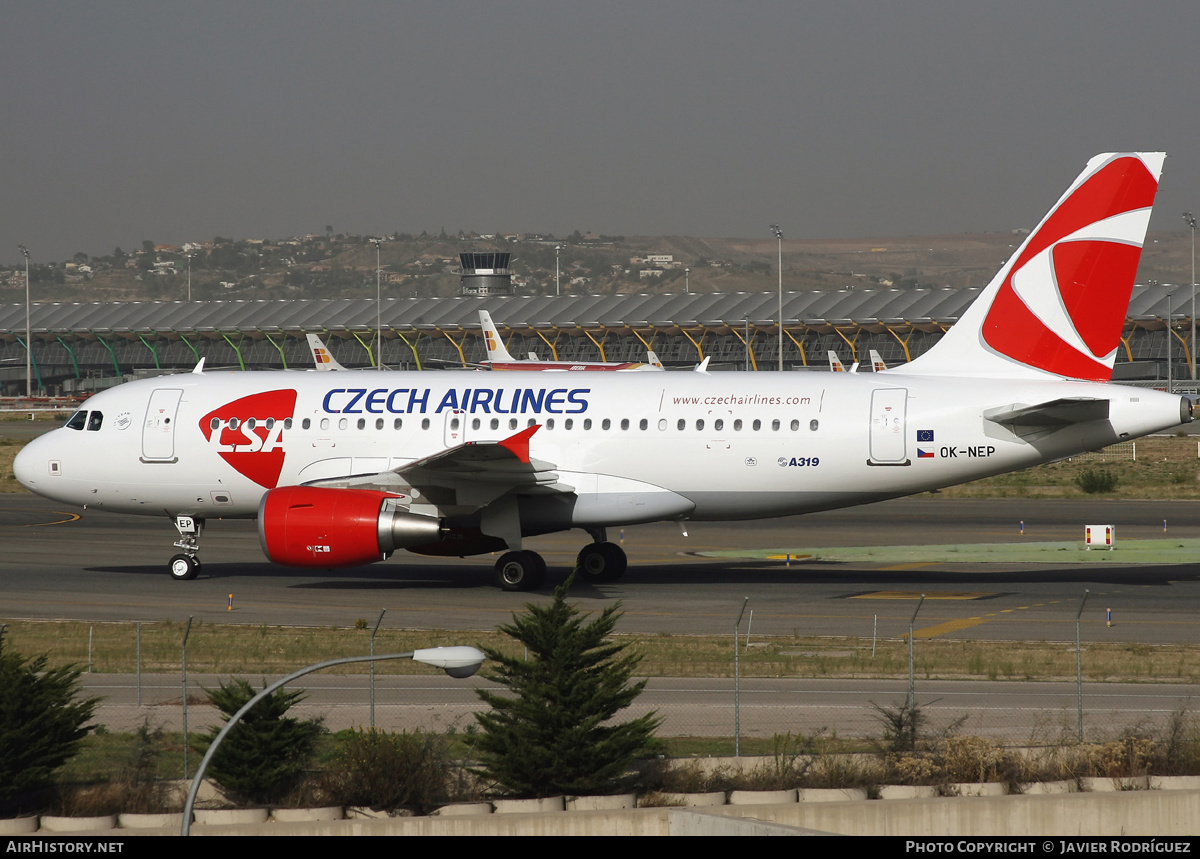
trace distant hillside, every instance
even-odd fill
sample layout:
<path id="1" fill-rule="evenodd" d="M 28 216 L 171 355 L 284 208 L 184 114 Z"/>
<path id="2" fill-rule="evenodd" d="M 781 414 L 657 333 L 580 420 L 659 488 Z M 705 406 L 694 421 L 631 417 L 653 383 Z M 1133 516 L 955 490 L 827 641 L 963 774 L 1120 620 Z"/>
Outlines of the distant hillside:
<path id="1" fill-rule="evenodd" d="M 459 293 L 458 253 L 469 250 L 506 250 L 514 255 L 511 267 L 519 294 L 555 294 L 555 246 L 560 244 L 560 280 L 563 293 L 611 294 L 618 293 L 772 291 L 777 288 L 777 244 L 773 238 L 732 239 L 673 236 L 599 237 L 577 235 L 557 242 L 553 237 L 385 236 L 379 250 L 383 294 L 390 296 L 447 296 Z M 188 292 L 188 251 L 191 255 L 191 295 L 196 300 L 356 297 L 376 294 L 376 250 L 369 237 L 339 234 L 277 240 L 216 239 L 182 247 L 145 244 L 139 250 L 89 258 L 81 254 L 70 260 L 31 268 L 34 301 L 181 300 Z M 850 285 L 939 286 L 984 286 L 1023 239 L 1022 235 L 993 233 L 980 235 L 917 236 L 827 241 L 795 239 L 783 242 L 784 290 L 837 289 Z M 1137 280 L 1184 284 L 1191 280 L 1190 235 L 1180 232 L 1150 234 Z M 23 301 L 24 268 L 0 270 L 0 301 Z"/>

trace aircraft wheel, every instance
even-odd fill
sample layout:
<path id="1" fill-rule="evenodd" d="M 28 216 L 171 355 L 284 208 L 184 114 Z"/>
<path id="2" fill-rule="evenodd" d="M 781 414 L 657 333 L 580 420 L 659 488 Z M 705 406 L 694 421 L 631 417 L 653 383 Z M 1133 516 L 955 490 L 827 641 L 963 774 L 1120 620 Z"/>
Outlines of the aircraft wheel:
<path id="1" fill-rule="evenodd" d="M 526 551 L 513 551 L 502 555 L 495 565 L 496 582 L 503 591 L 527 591 L 538 587 L 544 577 L 544 562 L 537 553 Z"/>
<path id="2" fill-rule="evenodd" d="M 627 568 L 627 557 L 623 550 L 616 544 L 609 542 L 587 544 L 577 555 L 577 567 L 582 570 L 585 580 L 595 583 L 615 582 L 623 576 Z"/>
<path id="3" fill-rule="evenodd" d="M 192 580 L 200 573 L 200 562 L 194 557 L 184 554 L 177 554 L 170 559 L 168 569 L 169 573 L 174 580 L 179 581 Z"/>

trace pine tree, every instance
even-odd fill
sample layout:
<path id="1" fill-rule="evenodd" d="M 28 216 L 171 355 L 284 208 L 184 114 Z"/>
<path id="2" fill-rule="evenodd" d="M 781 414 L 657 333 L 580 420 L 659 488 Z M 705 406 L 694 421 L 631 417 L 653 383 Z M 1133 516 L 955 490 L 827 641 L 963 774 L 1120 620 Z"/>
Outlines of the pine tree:
<path id="1" fill-rule="evenodd" d="M 323 729 L 319 720 L 300 720 L 285 716 L 290 708 L 305 697 L 303 692 L 279 689 L 266 697 L 244 716 L 225 738 L 210 763 L 208 773 L 230 797 L 249 803 L 270 803 L 280 800 L 297 785 L 303 776 L 312 756 L 316 739 Z M 212 704 L 222 711 L 226 723 L 257 693 L 247 681 L 236 678 L 214 690 L 205 690 Z M 222 728 L 214 726 L 192 746 L 199 752 L 205 752 Z"/>
<path id="2" fill-rule="evenodd" d="M 482 766 L 476 773 L 495 781 L 502 791 L 513 796 L 538 797 L 565 794 L 598 794 L 620 790 L 634 761 L 655 751 L 654 731 L 662 721 L 653 712 L 617 725 L 611 720 L 641 694 L 646 681 L 630 682 L 641 656 L 623 654 L 626 646 L 606 641 L 620 616 L 619 604 L 610 606 L 591 620 L 565 600 L 572 578 L 556 589 L 554 601 L 545 607 L 527 603 L 525 612 L 499 630 L 524 645 L 530 657 L 521 658 L 486 649 L 492 667 L 486 678 L 505 686 L 510 695 L 480 689 L 477 695 L 492 709 L 475 714 L 480 730 L 470 742 Z"/>
<path id="3" fill-rule="evenodd" d="M 26 658 L 4 646 L 4 635 L 0 630 L 0 810 L 18 807 L 23 798 L 50 785 L 53 772 L 77 753 L 80 743 L 92 728 L 89 723 L 99 698 L 81 698 L 79 679 L 83 669 L 72 666 L 46 669 L 47 657 Z"/>

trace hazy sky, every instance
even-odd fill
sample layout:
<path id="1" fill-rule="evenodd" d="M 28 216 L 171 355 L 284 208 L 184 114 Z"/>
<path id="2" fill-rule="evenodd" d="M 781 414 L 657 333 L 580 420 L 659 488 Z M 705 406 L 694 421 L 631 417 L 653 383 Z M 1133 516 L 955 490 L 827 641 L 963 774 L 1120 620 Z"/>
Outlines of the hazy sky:
<path id="1" fill-rule="evenodd" d="M 370 233 L 476 230 L 764 237 L 774 220 L 790 239 L 1000 230 L 1033 225 L 1094 153 L 1112 150 L 1165 149 L 1169 156 L 1151 229 L 1181 229 L 1181 210 L 1200 206 L 1200 5 L 1195 2 L 777 2 L 685 0 L 510 2 L 194 2 L 57 2 L 5 0 L 0 68 L 4 106 L 0 145 L 6 164 L 0 223 L 0 261 L 17 262 L 22 241 L 40 261 L 140 247 L 142 240 L 177 243 L 216 236 L 274 238 L 325 230 Z"/>

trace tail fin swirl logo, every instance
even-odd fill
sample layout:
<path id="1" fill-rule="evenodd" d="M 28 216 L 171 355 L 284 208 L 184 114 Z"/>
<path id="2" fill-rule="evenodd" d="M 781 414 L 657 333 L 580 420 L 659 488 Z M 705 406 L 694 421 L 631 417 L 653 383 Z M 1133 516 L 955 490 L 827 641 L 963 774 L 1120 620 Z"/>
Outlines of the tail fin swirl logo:
<path id="1" fill-rule="evenodd" d="M 1157 187 L 1157 176 L 1136 156 L 1120 155 L 1099 166 L 1068 192 L 1012 261 L 984 321 L 981 334 L 988 347 L 1020 363 L 1066 377 L 1103 381 L 1109 380 Z"/>
<path id="2" fill-rule="evenodd" d="M 283 436 L 293 417 L 297 395 L 294 389 L 283 389 L 251 395 L 228 403 L 208 413 L 200 420 L 199 427 L 205 439 L 225 461 L 240 473 L 263 487 L 274 488 L 277 484 L 283 467 L 285 455 Z"/>

